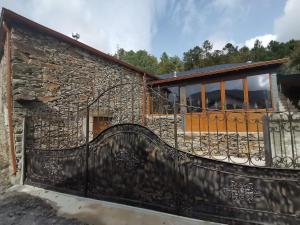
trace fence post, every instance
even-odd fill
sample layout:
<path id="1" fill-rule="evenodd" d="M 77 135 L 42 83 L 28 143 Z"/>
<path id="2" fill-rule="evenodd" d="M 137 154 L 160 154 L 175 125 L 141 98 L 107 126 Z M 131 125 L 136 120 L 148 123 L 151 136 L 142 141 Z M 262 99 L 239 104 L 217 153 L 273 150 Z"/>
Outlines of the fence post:
<path id="1" fill-rule="evenodd" d="M 265 156 L 265 162 L 266 166 L 271 167 L 272 165 L 272 152 L 270 138 L 270 132 L 269 128 L 270 124 L 270 120 L 269 115 L 265 115 L 264 117 L 263 115 L 263 136 L 264 140 Z"/>
<path id="2" fill-rule="evenodd" d="M 84 195 L 86 196 L 88 195 L 88 191 L 89 173 L 89 168 L 88 164 L 89 158 L 89 109 L 88 100 L 87 98 L 86 113 L 86 141 L 85 161 L 85 186 Z"/>
<path id="3" fill-rule="evenodd" d="M 178 148 L 178 144 L 177 129 L 177 113 L 176 100 L 176 96 L 174 93 L 173 98 L 174 98 L 173 101 L 173 105 L 174 109 L 173 107 L 174 115 L 174 137 L 176 151 Z"/>

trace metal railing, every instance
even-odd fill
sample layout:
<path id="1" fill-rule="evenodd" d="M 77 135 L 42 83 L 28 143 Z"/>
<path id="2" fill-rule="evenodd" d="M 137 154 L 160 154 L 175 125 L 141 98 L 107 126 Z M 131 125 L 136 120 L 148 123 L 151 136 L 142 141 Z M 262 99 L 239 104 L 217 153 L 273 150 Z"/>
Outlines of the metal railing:
<path id="1" fill-rule="evenodd" d="M 164 93 L 145 86 L 145 84 L 127 83 L 120 83 L 100 93 L 98 97 L 83 104 L 73 104 L 67 107 L 56 109 L 51 108 L 28 113 L 29 128 L 27 145 L 34 149 L 65 149 L 87 144 L 95 137 L 105 129 L 117 124 L 131 123 L 143 125 L 151 130 L 168 144 L 179 150 L 188 152 L 192 154 L 217 160 L 253 166 L 264 166 L 296 168 L 300 166 L 299 151 L 300 133 L 298 112 L 277 112 L 265 110 L 210 110 L 188 105 L 180 104 L 174 95 L 173 99 Z M 155 111 L 153 107 L 160 109 Z"/>

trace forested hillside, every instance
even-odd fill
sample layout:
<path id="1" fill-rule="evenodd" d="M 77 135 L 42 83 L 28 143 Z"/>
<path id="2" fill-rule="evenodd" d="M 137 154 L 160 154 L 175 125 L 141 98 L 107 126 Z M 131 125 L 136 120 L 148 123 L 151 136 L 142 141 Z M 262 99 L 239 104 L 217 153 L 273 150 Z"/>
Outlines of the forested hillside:
<path id="1" fill-rule="evenodd" d="M 239 48 L 228 42 L 221 50 L 213 50 L 213 44 L 207 40 L 203 42 L 202 46 L 197 46 L 184 52 L 182 56 L 169 56 L 166 52 L 162 53 L 161 57 L 158 59 L 144 50 L 134 51 L 127 51 L 121 48 L 116 52 L 115 56 L 150 73 L 157 74 L 161 74 L 170 73 L 193 69 L 193 68 L 210 66 L 219 64 L 232 63 L 238 63 L 250 61 L 255 62 L 289 57 L 289 63 L 282 68 L 282 73 L 293 73 L 300 72 L 300 41 L 292 40 L 285 42 L 271 41 L 265 48 L 258 39 L 255 43 L 254 47 L 250 49 L 246 46 Z"/>

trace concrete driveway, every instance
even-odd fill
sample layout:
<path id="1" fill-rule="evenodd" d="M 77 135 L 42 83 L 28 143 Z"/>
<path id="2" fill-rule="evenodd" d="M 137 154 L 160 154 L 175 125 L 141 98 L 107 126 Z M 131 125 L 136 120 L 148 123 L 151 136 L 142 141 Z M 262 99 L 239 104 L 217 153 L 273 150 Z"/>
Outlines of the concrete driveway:
<path id="1" fill-rule="evenodd" d="M 0 224 L 6 224 L 26 225 L 39 224 L 43 225 L 52 224 L 60 224 L 64 225 L 71 224 L 117 225 L 198 225 L 216 225 L 217 223 L 202 221 L 173 215 L 145 209 L 118 204 L 109 202 L 90 199 L 56 192 L 25 185 L 23 186 L 14 186 L 3 196 L 0 205 Z"/>

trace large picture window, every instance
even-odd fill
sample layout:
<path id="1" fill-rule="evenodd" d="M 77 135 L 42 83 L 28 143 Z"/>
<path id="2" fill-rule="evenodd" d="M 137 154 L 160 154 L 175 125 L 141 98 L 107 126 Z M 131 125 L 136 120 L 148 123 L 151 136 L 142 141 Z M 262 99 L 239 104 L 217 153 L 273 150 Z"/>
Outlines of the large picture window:
<path id="1" fill-rule="evenodd" d="M 187 108 L 187 112 L 201 112 L 201 84 L 200 83 L 198 84 L 187 85 L 186 88 L 186 103 L 188 107 Z"/>
<path id="2" fill-rule="evenodd" d="M 221 95 L 220 86 L 220 82 L 217 82 L 213 83 L 208 83 L 205 85 L 206 97 L 206 108 L 209 109 L 220 109 L 222 108 L 221 103 Z"/>
<path id="3" fill-rule="evenodd" d="M 269 74 L 261 74 L 263 75 L 259 75 L 247 77 L 248 82 L 248 86 L 249 106 L 251 108 L 260 109 L 271 108 L 272 106 L 270 87 Z"/>
<path id="4" fill-rule="evenodd" d="M 225 99 L 226 109 L 242 109 L 244 104 L 244 95 L 243 84 L 243 80 L 239 79 L 237 80 L 235 80 L 225 81 Z"/>
<path id="5" fill-rule="evenodd" d="M 153 113 L 166 114 L 174 113 L 174 101 L 175 101 L 177 108 L 177 112 L 179 112 L 180 111 L 179 102 L 180 101 L 179 96 L 179 88 L 178 86 L 174 86 L 170 87 L 168 86 L 164 86 L 159 88 L 158 87 L 154 89 L 153 93 L 151 93 L 151 112 Z"/>

